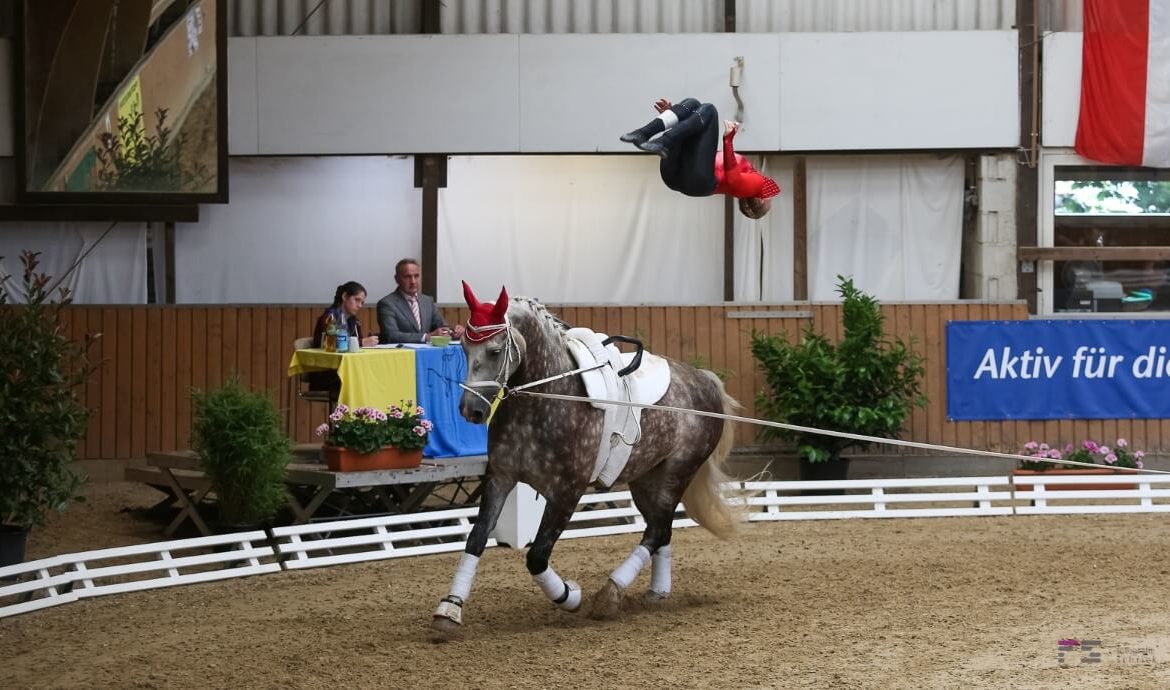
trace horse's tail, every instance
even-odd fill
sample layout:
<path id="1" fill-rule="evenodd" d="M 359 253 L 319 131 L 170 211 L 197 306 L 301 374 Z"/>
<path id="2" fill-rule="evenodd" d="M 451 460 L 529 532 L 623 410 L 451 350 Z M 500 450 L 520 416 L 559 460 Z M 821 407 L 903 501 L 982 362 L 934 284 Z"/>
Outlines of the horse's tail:
<path id="1" fill-rule="evenodd" d="M 721 540 L 734 536 L 738 524 L 744 516 L 728 502 L 722 485 L 730 480 L 725 470 L 734 442 L 734 423 L 725 420 L 720 439 L 714 451 L 700 467 L 681 497 L 688 516 Z M 717 385 L 722 401 L 722 413 L 731 414 L 741 409 L 741 405 L 727 393 L 722 381 L 711 371 L 701 370 L 703 374 L 710 376 Z"/>

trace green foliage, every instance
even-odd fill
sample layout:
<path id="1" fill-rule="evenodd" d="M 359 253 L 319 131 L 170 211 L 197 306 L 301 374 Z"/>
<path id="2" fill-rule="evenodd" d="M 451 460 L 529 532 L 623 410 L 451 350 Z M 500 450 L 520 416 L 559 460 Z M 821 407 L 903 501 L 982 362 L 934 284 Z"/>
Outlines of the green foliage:
<path id="1" fill-rule="evenodd" d="M 390 445 L 401 450 L 416 450 L 425 447 L 430 432 L 433 427 L 432 423 L 422 417 L 426 411 L 420 406 L 414 406 L 412 401 L 407 401 L 402 408 L 393 405 L 385 412 L 374 408 L 362 407 L 351 410 L 343 404 L 339 404 L 330 415 L 328 421 L 317 428 L 316 435 L 325 437 L 328 445 L 351 449 L 360 453 L 370 453 Z"/>
<path id="2" fill-rule="evenodd" d="M 291 442 L 284 432 L 279 410 L 267 395 L 245 389 L 236 378 L 231 378 L 218 391 L 192 391 L 193 409 L 192 446 L 197 454 L 217 496 L 220 522 L 225 525 L 250 525 L 270 518 L 286 503 L 285 468 L 291 457 Z"/>
<path id="3" fill-rule="evenodd" d="M 87 434 L 88 409 L 80 401 L 78 388 L 87 382 L 95 369 L 88 361 L 88 350 L 96 338 L 87 336 L 83 344 L 70 339 L 63 318 L 63 310 L 71 301 L 68 289 L 58 289 L 55 300 L 49 292 L 50 277 L 37 271 L 39 253 L 22 253 L 22 283 L 26 296 L 23 304 L 17 304 L 6 283 L 12 276 L 0 276 L 0 523 L 28 527 L 42 525 L 49 510 L 65 511 L 84 479 L 71 468 L 77 443 Z"/>
<path id="4" fill-rule="evenodd" d="M 166 125 L 167 109 L 159 108 L 156 112 L 156 135 L 146 136 L 142 113 L 138 112 L 127 122 L 120 121 L 118 134 L 106 132 L 101 135 L 100 145 L 93 150 L 99 162 L 98 177 L 99 188 L 103 191 L 176 191 L 201 188 L 212 177 L 200 163 L 188 168 L 183 164 L 181 153 L 183 141 L 181 136 L 172 137 L 172 129 Z"/>
<path id="5" fill-rule="evenodd" d="M 884 318 L 876 300 L 854 287 L 852 280 L 838 276 L 838 292 L 843 298 L 844 337 L 837 346 L 807 327 L 796 345 L 780 337 L 756 333 L 752 335 L 752 352 L 764 372 L 768 390 L 757 395 L 757 410 L 768 419 L 787 424 L 885 438 L 897 437 L 911 408 L 927 404 L 919 382 L 925 371 L 922 357 L 903 342 L 883 339 Z M 853 447 L 866 448 L 868 443 L 820 434 L 768 428 L 764 435 L 796 442 L 800 455 L 813 463 L 838 458 L 843 450 Z"/>
<path id="6" fill-rule="evenodd" d="M 1057 197 L 1058 212 L 1072 214 L 1107 213 L 1170 213 L 1170 182 L 1150 180 L 1118 181 L 1105 180 L 1077 181 L 1072 183 L 1072 189 L 1090 189 L 1096 191 L 1096 203 L 1087 204 L 1072 194 L 1062 194 Z M 1132 210 L 1126 211 L 1126 206 Z"/>

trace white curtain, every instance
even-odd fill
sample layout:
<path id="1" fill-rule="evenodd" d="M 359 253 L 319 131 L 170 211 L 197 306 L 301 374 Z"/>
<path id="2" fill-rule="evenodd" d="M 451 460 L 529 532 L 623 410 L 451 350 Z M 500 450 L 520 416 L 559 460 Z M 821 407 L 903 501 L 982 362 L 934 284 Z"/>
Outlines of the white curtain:
<path id="1" fill-rule="evenodd" d="M 16 300 L 23 301 L 26 295 L 21 283 L 23 268 L 19 257 L 24 250 L 40 252 L 38 271 L 53 277 L 52 285 L 65 276 L 60 285 L 70 290 L 76 304 L 145 304 L 147 293 L 146 224 L 137 223 L 8 222 L 0 225 L 0 279 L 7 275 L 6 287 Z M 4 156 L 0 161 L 0 203 L 15 203 L 15 160 Z M 80 265 L 65 275 L 80 259 Z"/>
<path id="2" fill-rule="evenodd" d="M 511 294 L 535 297 L 546 302 L 603 303 L 665 302 L 676 303 L 709 303 L 722 301 L 723 249 L 723 198 L 689 198 L 665 188 L 658 174 L 658 158 L 645 154 L 626 156 L 474 156 L 450 158 L 447 188 L 440 191 L 440 222 L 438 246 L 439 302 L 462 302 L 461 279 L 472 285 L 481 299 L 494 299 L 503 284 Z"/>
<path id="3" fill-rule="evenodd" d="M 909 155 L 905 156 L 814 157 L 807 161 L 809 294 L 812 300 L 837 300 L 837 274 L 853 277 L 855 286 L 882 300 L 950 300 L 959 298 L 964 163 L 960 156 Z"/>
<path id="4" fill-rule="evenodd" d="M 349 156 L 345 157 L 294 157 L 232 158 L 230 168 L 230 205 L 201 205 L 199 223 L 176 226 L 175 264 L 177 303 L 330 303 L 338 284 L 355 279 L 367 288 L 367 300 L 376 300 L 394 289 L 394 265 L 398 259 L 420 254 L 421 192 L 413 186 L 413 159 L 384 156 Z"/>
<path id="5" fill-rule="evenodd" d="M 0 234 L 0 277 L 7 276 L 6 287 L 18 302 L 26 297 L 21 281 L 23 268 L 19 257 L 24 249 L 40 252 L 38 271 L 52 277 L 51 286 L 64 276 L 60 285 L 69 289 L 76 304 L 143 304 L 147 300 L 146 225 L 141 223 L 79 223 L 26 222 L 3 224 Z M 80 259 L 80 264 L 65 276 Z"/>
<path id="6" fill-rule="evenodd" d="M 736 211 L 734 215 L 735 245 L 735 273 L 734 300 L 741 301 L 783 302 L 793 300 L 793 235 L 794 223 L 792 195 L 794 165 L 791 157 L 768 155 L 748 157 L 758 170 L 774 179 L 782 189 L 781 194 L 773 198 L 771 211 L 762 219 L 752 221 Z"/>

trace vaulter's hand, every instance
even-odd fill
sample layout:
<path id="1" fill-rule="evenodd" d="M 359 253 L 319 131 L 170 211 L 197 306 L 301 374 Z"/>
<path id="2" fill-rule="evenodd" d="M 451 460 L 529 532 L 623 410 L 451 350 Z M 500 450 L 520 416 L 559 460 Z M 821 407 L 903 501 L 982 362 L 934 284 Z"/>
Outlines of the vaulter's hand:
<path id="1" fill-rule="evenodd" d="M 733 136 L 738 130 L 741 125 L 742 124 L 738 122 L 733 120 L 725 120 L 725 136 Z"/>
<path id="2" fill-rule="evenodd" d="M 672 107 L 672 103 L 668 99 L 662 98 L 655 102 L 653 106 L 658 113 L 662 113 L 668 110 Z"/>

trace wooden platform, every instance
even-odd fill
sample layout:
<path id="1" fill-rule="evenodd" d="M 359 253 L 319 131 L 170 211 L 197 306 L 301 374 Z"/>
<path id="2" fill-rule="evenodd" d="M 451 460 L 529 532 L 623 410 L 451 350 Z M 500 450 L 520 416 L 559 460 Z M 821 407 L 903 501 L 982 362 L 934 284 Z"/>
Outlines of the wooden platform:
<path id="1" fill-rule="evenodd" d="M 320 445 L 310 444 L 296 448 L 293 461 L 286 468 L 286 481 L 289 486 L 289 501 L 294 513 L 293 525 L 309 522 L 330 499 L 338 496 L 332 507 L 342 516 L 414 512 L 441 486 L 453 484 L 453 490 L 442 498 L 451 505 L 471 504 L 478 500 L 478 485 L 471 491 L 462 485 L 465 480 L 477 483 L 487 468 L 487 456 L 471 456 L 450 458 L 425 458 L 418 468 L 356 472 L 333 472 L 318 461 Z M 148 467 L 127 467 L 125 473 L 126 480 L 145 483 L 171 495 L 171 500 L 181 507 L 181 512 L 164 531 L 171 536 L 186 519 L 191 519 L 203 535 L 211 534 L 198 509 L 211 493 L 211 484 L 194 452 L 187 450 L 147 454 Z"/>

